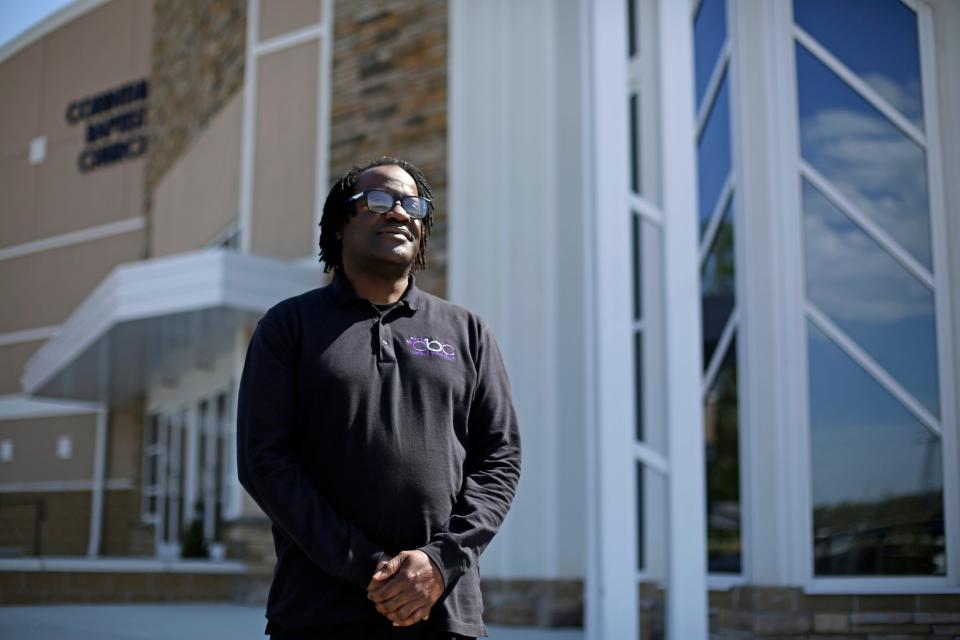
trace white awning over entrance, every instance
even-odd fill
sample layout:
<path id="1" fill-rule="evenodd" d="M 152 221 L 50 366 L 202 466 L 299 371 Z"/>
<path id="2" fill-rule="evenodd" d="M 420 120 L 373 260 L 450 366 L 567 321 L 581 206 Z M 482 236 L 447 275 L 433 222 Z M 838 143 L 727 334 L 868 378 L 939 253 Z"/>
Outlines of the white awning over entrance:
<path id="1" fill-rule="evenodd" d="M 21 382 L 26 394 L 117 404 L 144 390 L 151 381 L 162 380 L 193 368 L 203 368 L 218 355 L 233 348 L 236 328 L 253 326 L 263 313 L 278 301 L 322 285 L 322 275 L 318 265 L 305 265 L 216 249 L 210 249 L 119 266 L 82 302 L 54 336 L 27 362 Z"/>

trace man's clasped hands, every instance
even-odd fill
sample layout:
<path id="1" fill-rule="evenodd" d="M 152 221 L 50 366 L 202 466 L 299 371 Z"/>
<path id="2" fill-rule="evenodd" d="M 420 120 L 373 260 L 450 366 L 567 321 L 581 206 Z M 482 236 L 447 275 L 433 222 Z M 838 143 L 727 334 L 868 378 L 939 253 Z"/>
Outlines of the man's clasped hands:
<path id="1" fill-rule="evenodd" d="M 402 551 L 391 558 L 385 558 L 378 563 L 371 580 L 367 586 L 367 596 L 375 605 L 376 609 L 396 626 L 408 626 L 429 618 L 430 609 L 444 592 L 444 582 L 441 573 L 433 562 L 422 550 Z"/>

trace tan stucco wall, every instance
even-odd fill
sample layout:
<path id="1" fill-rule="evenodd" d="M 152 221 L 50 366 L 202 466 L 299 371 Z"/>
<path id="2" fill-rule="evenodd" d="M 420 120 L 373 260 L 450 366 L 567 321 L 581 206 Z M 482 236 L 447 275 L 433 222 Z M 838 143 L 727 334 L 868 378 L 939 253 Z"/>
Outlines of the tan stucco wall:
<path id="1" fill-rule="evenodd" d="M 68 124 L 65 113 L 70 103 L 148 76 L 152 25 L 151 0 L 113 0 L 93 10 L 53 32 L 0 63 L 0 181 L 4 202 L 0 225 L 0 248 L 141 215 L 143 160 L 124 161 L 83 174 L 78 167 L 78 156 L 85 145 L 86 123 Z M 46 160 L 37 165 L 30 165 L 27 157 L 31 139 L 45 135 L 47 142 Z"/>
<path id="2" fill-rule="evenodd" d="M 68 416 L 0 421 L 0 440 L 11 439 L 14 447 L 14 460 L 0 463 L 0 482 L 15 482 L 19 483 L 38 482 L 92 480 L 93 456 L 96 422 L 95 413 Z M 69 435 L 73 441 L 72 458 L 60 460 L 56 455 L 57 438 L 62 435 Z"/>
<path id="3" fill-rule="evenodd" d="M 15 394 L 21 392 L 20 378 L 23 372 L 25 363 L 44 342 L 41 340 L 0 346 L 0 395 Z"/>
<path id="4" fill-rule="evenodd" d="M 175 163 L 158 184 L 153 192 L 152 231 L 150 241 L 150 256 L 158 256 L 182 252 L 202 247 L 237 218 L 239 197 L 240 162 L 242 137 L 242 93 L 237 93 L 211 121 L 207 128 L 196 138 L 187 152 Z"/>
<path id="5" fill-rule="evenodd" d="M 251 248 L 254 253 L 292 259 L 316 255 L 317 249 L 313 246 L 314 228 L 317 128 L 317 92 L 319 50 L 315 41 L 263 57 L 259 62 L 257 97 L 258 105 L 256 124 Z"/>
<path id="6" fill-rule="evenodd" d="M 109 413 L 109 432 L 106 476 L 110 479 L 126 479 L 136 483 L 139 479 L 142 452 L 140 448 L 143 425 L 142 403 L 138 403 L 134 406 L 113 409 Z"/>
<path id="7" fill-rule="evenodd" d="M 0 300 L 4 301 L 0 315 L 0 333 L 58 324 L 64 321 L 82 300 L 105 278 L 116 265 L 141 259 L 145 240 L 143 230 L 124 234 L 27 255 L 19 258 L 0 261 Z"/>

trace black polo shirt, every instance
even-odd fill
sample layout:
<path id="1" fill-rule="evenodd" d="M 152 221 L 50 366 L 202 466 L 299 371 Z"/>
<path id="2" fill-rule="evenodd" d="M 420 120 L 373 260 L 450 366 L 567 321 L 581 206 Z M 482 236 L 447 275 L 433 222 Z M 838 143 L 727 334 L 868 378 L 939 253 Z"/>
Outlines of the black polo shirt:
<path id="1" fill-rule="evenodd" d="M 484 636 L 477 558 L 494 535 L 510 507 L 520 473 L 520 439 L 509 384 L 499 350 L 486 324 L 475 314 L 417 289 L 412 279 L 399 304 L 385 311 L 357 296 L 342 273 L 330 285 L 286 300 L 271 308 L 260 321 L 249 345 L 240 387 L 238 414 L 238 467 L 241 483 L 272 520 L 277 562 L 266 613 L 271 623 L 290 629 L 382 617 L 367 598 L 365 589 L 382 554 L 422 549 L 439 567 L 447 588 L 423 626 L 470 636 Z"/>

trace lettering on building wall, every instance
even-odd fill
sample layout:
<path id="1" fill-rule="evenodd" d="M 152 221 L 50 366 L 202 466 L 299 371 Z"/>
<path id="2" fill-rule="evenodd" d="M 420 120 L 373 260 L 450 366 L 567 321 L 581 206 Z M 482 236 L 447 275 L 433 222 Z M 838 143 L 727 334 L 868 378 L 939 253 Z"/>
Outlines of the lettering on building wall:
<path id="1" fill-rule="evenodd" d="M 86 146 L 78 157 L 78 167 L 83 173 L 99 168 L 109 166 L 122 161 L 142 157 L 147 150 L 148 140 L 143 129 L 146 123 L 146 103 L 149 93 L 147 79 L 142 79 L 101 93 L 71 102 L 68 106 L 65 114 L 67 123 L 72 126 L 84 123 Z"/>

